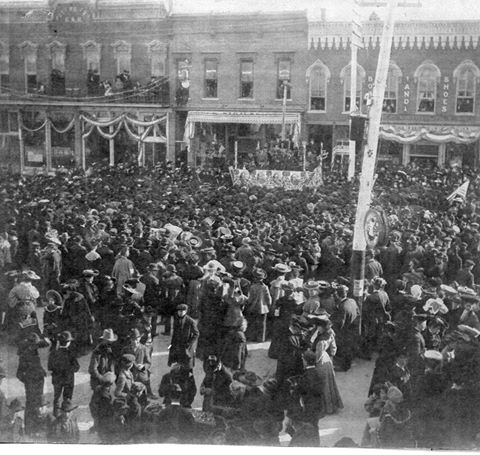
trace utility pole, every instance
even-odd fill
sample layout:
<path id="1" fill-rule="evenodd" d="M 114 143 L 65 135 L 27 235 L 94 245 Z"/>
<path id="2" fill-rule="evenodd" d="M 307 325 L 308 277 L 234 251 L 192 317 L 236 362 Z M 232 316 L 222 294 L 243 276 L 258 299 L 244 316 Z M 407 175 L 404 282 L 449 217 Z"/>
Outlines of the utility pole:
<path id="1" fill-rule="evenodd" d="M 369 118 L 367 142 L 364 151 L 354 231 L 352 260 L 353 292 L 359 304 L 361 310 L 364 291 L 364 283 L 366 239 L 364 226 L 366 215 L 370 207 L 372 196 L 380 126 L 384 96 L 390 61 L 394 26 L 394 18 L 395 8 L 400 5 L 398 0 L 387 0 L 387 14 L 384 24 L 372 98 L 373 102 L 369 112 Z M 419 2 L 408 4 L 402 1 L 401 6 L 422 6 Z M 371 2 L 369 6 L 379 6 L 386 3 Z M 367 6 L 367 2 L 363 2 L 361 6 Z"/>
<path id="2" fill-rule="evenodd" d="M 359 109 L 356 104 L 357 82 L 357 57 L 359 48 L 363 47 L 360 15 L 358 10 L 355 6 L 352 12 L 353 14 L 352 26 L 351 47 L 351 66 L 350 93 L 350 116 L 354 115 Z M 356 150 L 356 141 L 349 138 L 349 160 L 347 177 L 349 181 L 353 180 L 355 172 Z"/>

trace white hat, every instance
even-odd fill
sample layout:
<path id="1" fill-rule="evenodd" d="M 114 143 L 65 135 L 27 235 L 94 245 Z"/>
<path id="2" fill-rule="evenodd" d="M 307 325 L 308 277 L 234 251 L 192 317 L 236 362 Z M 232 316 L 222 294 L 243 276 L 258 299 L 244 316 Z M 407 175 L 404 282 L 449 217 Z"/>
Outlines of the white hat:
<path id="1" fill-rule="evenodd" d="M 426 359 L 434 360 L 438 361 L 442 361 L 443 359 L 442 353 L 436 350 L 426 350 L 424 353 L 425 360 Z"/>
<path id="2" fill-rule="evenodd" d="M 87 260 L 88 261 L 93 262 L 101 258 L 100 254 L 95 250 L 92 250 L 85 255 L 85 257 Z"/>
<path id="3" fill-rule="evenodd" d="M 442 313 L 440 314 L 445 314 L 449 311 L 448 308 L 443 302 L 440 298 L 432 298 L 428 299 L 423 307 L 424 311 L 428 311 L 430 310 L 433 314 Z"/>

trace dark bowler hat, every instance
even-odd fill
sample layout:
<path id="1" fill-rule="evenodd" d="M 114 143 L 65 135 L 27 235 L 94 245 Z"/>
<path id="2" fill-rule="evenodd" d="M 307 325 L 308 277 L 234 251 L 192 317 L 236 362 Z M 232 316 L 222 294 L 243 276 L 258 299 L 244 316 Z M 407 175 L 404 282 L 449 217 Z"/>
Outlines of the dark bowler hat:
<path id="1" fill-rule="evenodd" d="M 188 311 L 188 306 L 185 304 L 180 304 L 176 306 L 176 311 Z"/>

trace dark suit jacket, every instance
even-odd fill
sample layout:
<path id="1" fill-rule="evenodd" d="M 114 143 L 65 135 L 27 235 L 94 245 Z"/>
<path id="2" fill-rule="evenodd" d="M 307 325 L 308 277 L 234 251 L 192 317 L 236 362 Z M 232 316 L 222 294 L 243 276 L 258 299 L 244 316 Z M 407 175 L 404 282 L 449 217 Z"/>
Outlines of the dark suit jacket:
<path id="1" fill-rule="evenodd" d="M 196 322 L 190 317 L 186 315 L 183 322 L 176 316 L 174 317 L 173 332 L 170 349 L 168 363 L 169 366 L 175 362 L 184 363 L 188 363 L 193 367 L 195 356 L 195 344 L 198 338 L 199 334 Z"/>

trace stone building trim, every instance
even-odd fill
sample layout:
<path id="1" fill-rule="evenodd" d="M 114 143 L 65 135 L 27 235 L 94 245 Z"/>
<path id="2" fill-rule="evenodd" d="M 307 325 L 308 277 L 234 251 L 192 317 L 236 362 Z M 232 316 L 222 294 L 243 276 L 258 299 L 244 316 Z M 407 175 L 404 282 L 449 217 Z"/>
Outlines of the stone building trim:
<path id="1" fill-rule="evenodd" d="M 447 49 L 451 50 L 460 49 L 477 49 L 480 39 L 480 23 L 476 21 L 411 21 L 407 22 L 396 22 L 394 31 L 393 44 L 393 49 Z M 350 48 L 351 40 L 351 22 L 332 22 L 323 21 L 309 23 L 309 29 L 308 48 L 318 50 L 333 49 L 337 50 Z M 379 47 L 383 26 L 382 21 L 367 21 L 362 24 L 363 40 L 364 47 L 374 49 Z"/>

